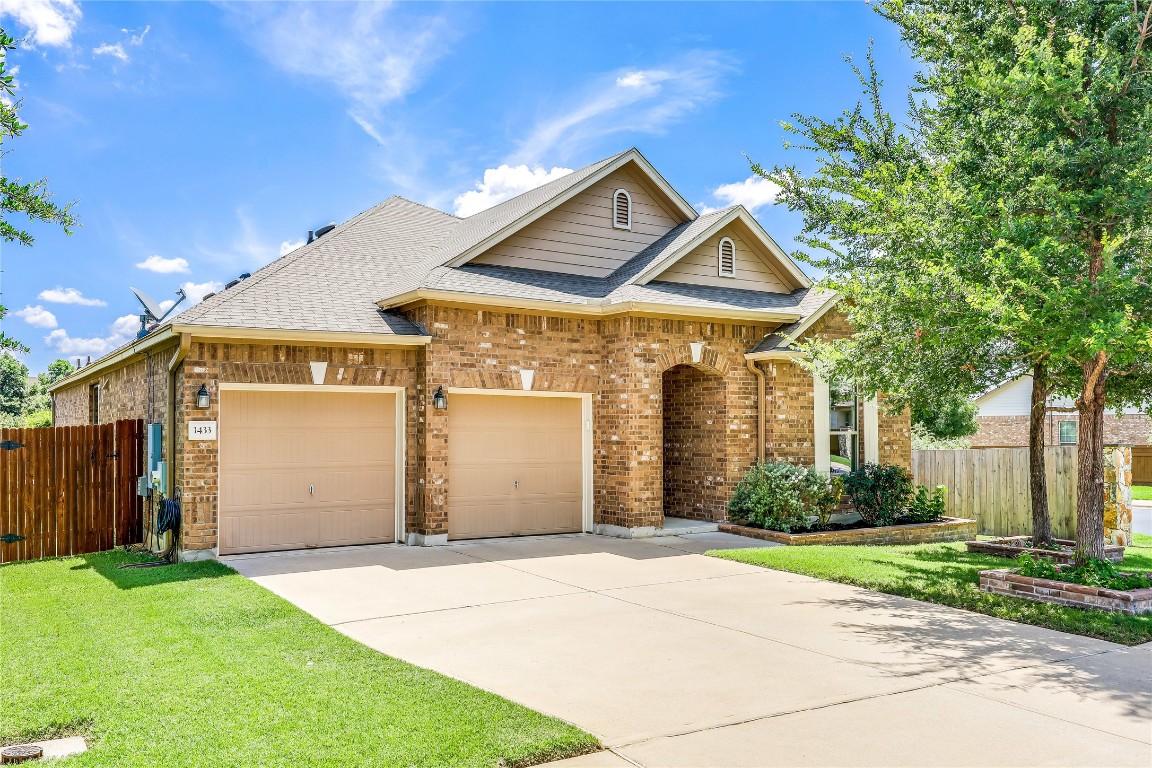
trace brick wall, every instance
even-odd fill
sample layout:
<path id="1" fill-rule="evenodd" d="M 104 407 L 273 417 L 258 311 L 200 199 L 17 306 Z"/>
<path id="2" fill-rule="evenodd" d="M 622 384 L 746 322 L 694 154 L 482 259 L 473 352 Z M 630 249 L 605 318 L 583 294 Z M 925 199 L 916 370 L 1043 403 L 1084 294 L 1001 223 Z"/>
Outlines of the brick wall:
<path id="1" fill-rule="evenodd" d="M 725 380 L 716 375 L 687 365 L 676 365 L 662 374 L 663 400 L 663 509 L 666 516 L 708 520 L 726 520 L 726 507 L 732 480 L 727 474 L 726 405 Z"/>
<path id="2" fill-rule="evenodd" d="M 162 422 L 166 411 L 169 380 L 167 366 L 176 347 L 170 345 L 160 349 L 154 349 L 120 367 L 100 372 L 95 376 L 79 379 L 77 383 L 54 393 L 55 407 L 54 420 L 55 426 L 74 426 L 90 424 L 90 388 L 93 383 L 100 386 L 99 423 L 109 423 L 123 419 L 142 419 L 146 422 Z"/>
<path id="3" fill-rule="evenodd" d="M 976 420 L 980 428 L 972 439 L 972 446 L 977 447 L 1009 447 L 1028 446 L 1028 415 L 1013 416 L 978 416 Z M 1104 443 L 1114 445 L 1144 445 L 1152 443 L 1152 420 L 1146 414 L 1126 414 L 1122 416 L 1107 412 L 1104 421 Z M 1059 421 L 1079 421 L 1079 413 L 1050 413 L 1045 421 L 1045 438 L 1048 445 L 1059 445 Z"/>

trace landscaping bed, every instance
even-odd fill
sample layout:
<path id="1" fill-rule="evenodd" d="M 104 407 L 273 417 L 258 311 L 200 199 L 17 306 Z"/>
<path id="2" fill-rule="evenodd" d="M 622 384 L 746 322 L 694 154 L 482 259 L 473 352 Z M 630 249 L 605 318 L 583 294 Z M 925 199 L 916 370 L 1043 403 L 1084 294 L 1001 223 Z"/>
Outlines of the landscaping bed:
<path id="1" fill-rule="evenodd" d="M 747 537 L 793 546 L 834 545 L 871 545 L 916 544 L 964 541 L 975 536 L 977 532 L 977 521 L 968 519 L 945 517 L 937 521 L 880 526 L 857 525 L 840 527 L 821 531 L 791 533 L 729 523 L 719 523 L 719 530 Z"/>
<path id="2" fill-rule="evenodd" d="M 980 574 L 980 590 L 1039 602 L 1129 614 L 1143 614 L 1152 613 L 1152 588 L 1129 590 L 1119 590 L 1027 576 L 1010 569 L 984 570 Z"/>
<path id="3" fill-rule="evenodd" d="M 218 562 L 185 563 L 161 568 L 117 570 L 117 565 L 143 558 L 118 551 L 82 557 L 0 565 L 4 621 L 0 635 L 0 746 L 80 734 L 88 739 L 88 752 L 65 759 L 68 766 L 152 767 L 157 766 L 526 766 L 597 750 L 597 739 L 578 728 L 452 678 L 392 658 L 361 645 Z"/>
<path id="4" fill-rule="evenodd" d="M 978 553 L 969 553 L 960 542 L 909 546 L 831 546 L 767 547 L 712 551 L 711 556 L 848 584 L 876 591 L 972 611 L 999 618 L 1102 639 L 1130 646 L 1152 642 L 1152 614 L 1136 615 L 1088 610 L 1062 605 L 1028 601 L 980 590 L 980 572 L 1004 567 L 1004 558 Z M 1152 573 L 1152 536 L 1136 534 L 1121 566 L 1123 571 L 1133 573 Z"/>
<path id="5" fill-rule="evenodd" d="M 1076 541 L 1061 539 L 1053 539 L 1052 543 L 1061 547 L 1055 550 L 1031 547 L 1031 536 L 1016 536 L 985 540 L 975 540 L 966 542 L 967 551 L 1009 558 L 1015 558 L 1026 552 L 1035 556 L 1047 558 L 1057 563 L 1070 563 L 1075 555 Z M 1114 563 L 1119 563 L 1124 559 L 1125 547 L 1117 545 L 1105 545 L 1105 558 Z"/>

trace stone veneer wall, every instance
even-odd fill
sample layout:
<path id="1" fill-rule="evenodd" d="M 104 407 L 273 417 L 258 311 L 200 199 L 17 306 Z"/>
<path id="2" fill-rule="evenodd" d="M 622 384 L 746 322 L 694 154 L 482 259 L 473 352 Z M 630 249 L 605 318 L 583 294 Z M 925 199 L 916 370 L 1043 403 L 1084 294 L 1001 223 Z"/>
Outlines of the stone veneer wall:
<path id="1" fill-rule="evenodd" d="M 1106 544 L 1126 546 L 1132 543 L 1132 451 L 1130 446 L 1105 446 L 1104 453 L 1104 535 Z"/>
<path id="2" fill-rule="evenodd" d="M 972 438 L 972 447 L 1019 447 L 1028 445 L 1028 415 L 1013 416 L 977 416 L 978 431 Z M 1120 417 L 1111 412 L 1106 412 L 1104 422 L 1104 440 L 1106 444 L 1125 445 L 1144 445 L 1152 443 L 1152 418 L 1144 414 L 1126 414 Z M 1079 413 L 1052 413 L 1046 418 L 1045 437 L 1047 445 L 1059 445 L 1058 422 L 1063 421 L 1079 421 Z"/>
<path id="3" fill-rule="evenodd" d="M 734 479 L 728 476 L 727 461 L 725 381 L 717 375 L 686 365 L 677 365 L 663 373 L 663 509 L 666 516 L 705 520 L 726 520 L 726 506 Z"/>

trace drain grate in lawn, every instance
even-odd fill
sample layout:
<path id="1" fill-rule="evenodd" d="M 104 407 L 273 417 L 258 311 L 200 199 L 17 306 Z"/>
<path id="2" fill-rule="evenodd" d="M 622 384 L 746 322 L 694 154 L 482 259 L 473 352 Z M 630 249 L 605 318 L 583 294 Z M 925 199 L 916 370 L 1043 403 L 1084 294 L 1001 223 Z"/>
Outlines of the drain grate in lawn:
<path id="1" fill-rule="evenodd" d="M 994 556 L 968 553 L 962 543 L 901 546 L 816 546 L 721 550 L 707 552 L 712 556 L 848 584 L 880 592 L 968 610 L 1008 620 L 1106 640 L 1127 645 L 1136 645 L 1152 641 L 1152 615 L 1132 616 L 1037 603 L 979 591 L 979 571 L 988 569 L 1009 567 L 1012 561 Z M 1136 535 L 1134 545 L 1128 548 L 1120 569 L 1132 572 L 1152 572 L 1152 536 Z"/>
<path id="2" fill-rule="evenodd" d="M 461 682 L 374 652 L 337 632 L 217 562 L 190 563 L 157 569 L 115 570 L 138 556 L 113 552 L 74 558 L 0 566 L 0 611 L 6 619 L 0 632 L 0 745 L 84 732 L 90 749 L 60 765 L 175 766 L 234 765 L 289 766 L 309 765 L 460 766 L 529 765 L 597 749 L 596 739 L 574 727 Z"/>

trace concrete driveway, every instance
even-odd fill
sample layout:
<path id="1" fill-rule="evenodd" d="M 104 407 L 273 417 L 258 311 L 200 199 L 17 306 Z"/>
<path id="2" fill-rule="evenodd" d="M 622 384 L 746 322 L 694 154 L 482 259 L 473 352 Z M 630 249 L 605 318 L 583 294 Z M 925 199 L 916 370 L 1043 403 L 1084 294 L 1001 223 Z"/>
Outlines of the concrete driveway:
<path id="1" fill-rule="evenodd" d="M 701 556 L 706 549 L 754 544 L 725 533 L 702 534 L 632 541 L 584 535 L 488 540 L 429 549 L 390 545 L 223 558 L 230 566 L 369 647 L 464 680 L 575 724 L 601 738 L 610 751 L 558 763 L 568 766 L 1082 766 L 1152 766 L 1152 644 L 1133 649 L 799 576 Z"/>

